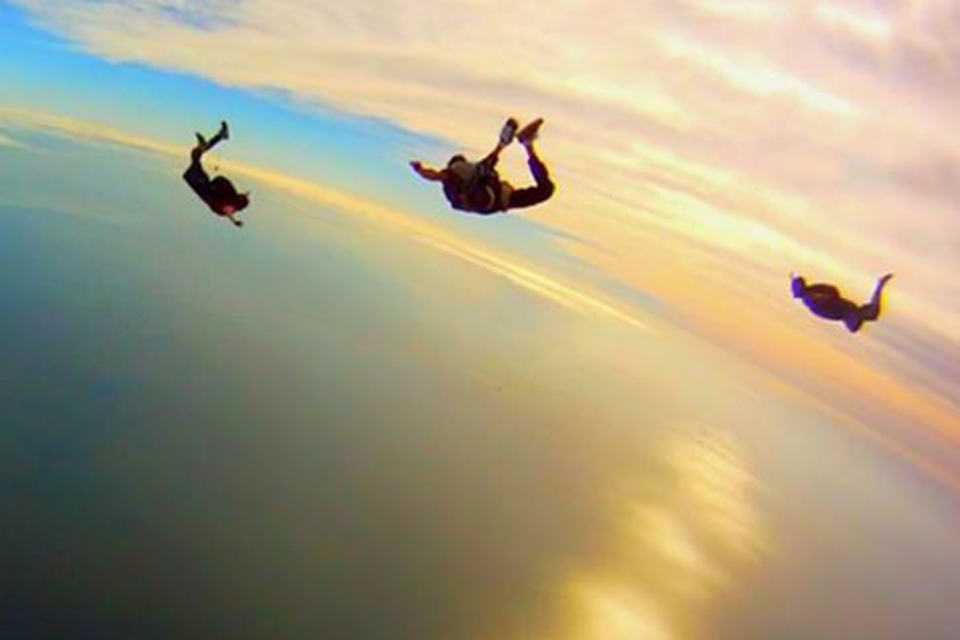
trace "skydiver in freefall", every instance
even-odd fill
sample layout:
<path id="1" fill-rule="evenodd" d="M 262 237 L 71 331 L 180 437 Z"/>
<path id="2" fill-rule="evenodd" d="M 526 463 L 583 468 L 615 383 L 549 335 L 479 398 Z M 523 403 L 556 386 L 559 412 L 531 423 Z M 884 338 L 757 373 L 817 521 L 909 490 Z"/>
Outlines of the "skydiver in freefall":
<path id="1" fill-rule="evenodd" d="M 498 143 L 492 152 L 475 164 L 459 154 L 452 157 L 445 168 L 440 170 L 426 167 L 418 160 L 410 163 L 415 172 L 427 181 L 441 181 L 445 196 L 453 208 L 461 211 L 483 215 L 491 215 L 513 209 L 530 207 L 545 202 L 553 195 L 555 188 L 547 168 L 535 151 L 534 144 L 544 119 L 538 118 L 517 132 L 519 125 L 515 119 L 510 118 L 503 127 Z M 528 166 L 536 184 L 525 188 L 515 188 L 508 182 L 501 179 L 495 168 L 501 152 L 515 139 L 525 148 L 528 159 Z"/>
<path id="2" fill-rule="evenodd" d="M 877 320 L 881 312 L 881 300 L 883 289 L 894 274 L 887 274 L 879 279 L 870 302 L 864 305 L 859 305 L 842 297 L 839 291 L 835 286 L 827 284 L 817 284 L 807 285 L 804 277 L 796 276 L 792 277 L 792 288 L 793 296 L 801 299 L 804 303 L 815 315 L 828 320 L 842 321 L 850 332 L 856 332 L 860 329 L 864 322 Z"/>
<path id="3" fill-rule="evenodd" d="M 184 179 L 193 190 L 208 206 L 217 215 L 225 217 L 238 228 L 243 226 L 243 222 L 234 216 L 249 205 L 249 194 L 238 192 L 230 180 L 222 176 L 217 176 L 211 180 L 202 166 L 201 161 L 202 156 L 220 142 L 229 139 L 229 129 L 226 122 L 221 122 L 221 128 L 213 138 L 206 140 L 200 133 L 196 133 L 197 145 L 191 152 L 191 164 L 183 175 Z"/>

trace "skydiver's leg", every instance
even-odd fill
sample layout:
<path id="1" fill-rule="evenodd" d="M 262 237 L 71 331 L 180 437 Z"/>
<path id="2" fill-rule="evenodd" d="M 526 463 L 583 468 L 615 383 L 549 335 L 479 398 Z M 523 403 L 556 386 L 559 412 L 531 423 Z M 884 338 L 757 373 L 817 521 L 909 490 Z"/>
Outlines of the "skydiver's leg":
<path id="1" fill-rule="evenodd" d="M 499 160 L 499 155 L 505 147 L 504 145 L 498 144 L 490 153 L 477 163 L 478 168 L 482 171 L 488 172 L 493 170 L 496 166 Z"/>
<path id="2" fill-rule="evenodd" d="M 854 332 L 858 330 L 863 322 L 877 320 L 881 312 L 881 303 L 883 290 L 886 285 L 893 276 L 893 274 L 887 274 L 880 279 L 877 284 L 870 303 L 861 306 L 853 313 L 843 319 L 850 331 Z"/>
<path id="3" fill-rule="evenodd" d="M 226 122 L 222 120 L 221 126 L 217 134 L 207 142 L 207 150 L 211 149 L 215 146 L 221 141 L 229 139 L 229 128 Z"/>
<path id="4" fill-rule="evenodd" d="M 183 179 L 196 191 L 199 193 L 208 189 L 211 180 L 202 165 L 202 156 L 209 148 L 209 144 L 200 134 L 196 134 L 198 144 L 190 151 L 191 162 L 183 175 Z"/>
<path id="5" fill-rule="evenodd" d="M 859 308 L 864 320 L 876 320 L 879 316 L 881 312 L 881 301 L 883 290 L 886 285 L 893 276 L 893 274 L 888 274 L 879 279 L 870 303 Z"/>
<path id="6" fill-rule="evenodd" d="M 506 122 L 502 128 L 498 142 L 494 149 L 488 155 L 482 159 L 478 165 L 484 171 L 493 169 L 498 162 L 500 153 L 514 141 L 519 124 L 516 119 L 511 117 Z"/>
<path id="7" fill-rule="evenodd" d="M 184 173 L 182 177 L 198 194 L 208 192 L 211 180 L 202 165 L 199 157 L 194 149 L 191 163 Z"/>
<path id="8" fill-rule="evenodd" d="M 528 155 L 528 165 L 535 182 L 535 186 L 514 190 L 509 194 L 508 208 L 521 208 L 530 207 L 542 203 L 551 197 L 555 190 L 555 185 L 550 177 L 548 169 L 536 153 L 532 140 L 522 141 Z"/>
<path id="9" fill-rule="evenodd" d="M 465 191 L 474 193 L 479 208 L 485 210 L 497 204 L 497 195 L 500 191 L 499 185 L 501 181 L 496 169 L 500 154 L 514 139 L 519 125 L 515 118 L 509 118 L 502 128 L 498 142 L 495 148 L 476 165 L 476 172 L 472 180 L 464 187 Z"/>
<path id="10" fill-rule="evenodd" d="M 198 162 L 201 156 L 222 141 L 229 139 L 229 129 L 226 122 L 221 122 L 221 127 L 211 140 L 207 140 L 199 133 L 195 133 L 197 140 L 197 146 L 192 150 L 191 157 Z"/>

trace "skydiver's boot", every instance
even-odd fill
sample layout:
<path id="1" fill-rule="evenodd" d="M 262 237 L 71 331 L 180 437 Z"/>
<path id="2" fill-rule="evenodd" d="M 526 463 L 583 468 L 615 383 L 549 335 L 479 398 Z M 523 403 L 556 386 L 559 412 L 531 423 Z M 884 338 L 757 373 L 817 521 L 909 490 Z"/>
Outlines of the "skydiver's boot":
<path id="1" fill-rule="evenodd" d="M 511 117 L 506 121 L 501 130 L 499 141 L 499 147 L 503 148 L 509 145 L 514 140 L 519 124 L 516 119 Z"/>
<path id="2" fill-rule="evenodd" d="M 879 317 L 881 310 L 881 302 L 883 290 L 889 281 L 893 278 L 893 274 L 886 274 L 878 280 L 877 284 L 870 303 L 861 307 L 863 314 L 864 320 L 875 320 Z"/>
<path id="3" fill-rule="evenodd" d="M 526 146 L 527 146 L 537 139 L 540 128 L 544 122 L 544 118 L 538 118 L 531 122 L 518 132 L 516 137 L 518 142 Z"/>
<path id="4" fill-rule="evenodd" d="M 884 288 L 889 281 L 893 276 L 893 274 L 887 274 L 879 279 L 872 297 L 870 303 L 863 305 L 843 319 L 848 329 L 852 332 L 856 332 L 864 322 L 877 320 L 881 312 L 881 301 Z"/>
<path id="5" fill-rule="evenodd" d="M 222 120 L 220 129 L 214 137 L 207 142 L 206 148 L 209 149 L 213 148 L 215 145 L 224 140 L 228 140 L 230 136 L 229 133 L 229 128 L 226 122 Z"/>

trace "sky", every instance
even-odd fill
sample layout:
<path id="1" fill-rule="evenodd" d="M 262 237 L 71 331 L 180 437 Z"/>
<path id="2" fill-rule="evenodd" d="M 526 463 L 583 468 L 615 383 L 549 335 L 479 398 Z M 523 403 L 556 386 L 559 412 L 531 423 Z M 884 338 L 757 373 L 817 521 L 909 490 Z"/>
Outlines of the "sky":
<path id="1" fill-rule="evenodd" d="M 518 377 L 550 380 L 528 402 L 548 414 L 577 416 L 602 399 L 612 407 L 595 442 L 581 443 L 610 468 L 586 471 L 570 511 L 551 499 L 558 518 L 602 521 L 591 501 L 637 459 L 618 459 L 616 437 L 645 439 L 626 425 L 669 422 L 627 410 L 632 382 L 668 416 L 687 402 L 729 422 L 816 426 L 824 419 L 846 435 L 825 432 L 796 443 L 801 461 L 766 453 L 786 466 L 781 483 L 805 506 L 817 492 L 799 487 L 803 472 L 822 474 L 815 459 L 852 440 L 897 461 L 949 496 L 959 490 L 960 285 L 942 277 L 960 266 L 956 134 L 958 8 L 949 2 L 559 1 L 549 5 L 471 0 L 445 2 L 286 0 L 207 1 L 18 0 L 0 3 L 0 159 L 9 159 L 2 204 L 11 211 L 44 211 L 74 228 L 121 236 L 146 228 L 167 248 L 186 242 L 203 272 L 229 255 L 215 220 L 199 236 L 218 248 L 208 259 L 179 216 L 170 231 L 144 213 L 189 207 L 188 193 L 171 200 L 157 180 L 177 177 L 195 132 L 229 119 L 235 135 L 214 157 L 224 171 L 255 190 L 247 231 L 267 236 L 244 244 L 244 273 L 262 294 L 283 279 L 306 286 L 316 276 L 329 297 L 354 301 L 319 324 L 361 343 L 395 314 L 411 322 L 409 343 L 352 348 L 336 376 L 348 397 L 380 357 L 409 384 L 391 401 L 390 382 L 377 383 L 385 399 L 361 419 L 379 425 L 392 408 L 416 406 L 409 421 L 428 431 L 445 419 L 477 427 L 527 415 L 523 401 L 491 417 L 468 401 L 451 415 L 421 403 L 416 378 L 403 364 L 426 359 L 468 398 L 469 380 L 491 385 L 505 374 L 499 357 L 464 374 L 472 347 L 489 351 L 487 318 L 519 349 L 525 328 L 539 333 Z M 665 504 L 632 496 L 616 527 L 658 532 L 672 571 L 651 574 L 651 556 L 636 561 L 655 586 L 638 593 L 626 575 L 612 580 L 609 567 L 631 563 L 610 550 L 581 576 L 563 581 L 584 618 L 525 631 L 534 637 L 636 637 L 642 624 L 650 638 L 699 637 L 653 604 L 687 608 L 762 551 L 761 537 L 745 541 L 739 523 L 764 519 L 745 506 L 753 476 L 743 470 L 751 452 L 789 443 L 787 435 L 735 436 L 681 429 L 675 439 L 651 436 L 641 459 L 685 479 L 690 458 L 728 479 L 721 494 L 741 496 L 734 524 L 723 515 L 684 525 L 666 505 L 692 504 L 719 491 L 687 478 Z M 539 147 L 560 188 L 549 204 L 515 215 L 481 218 L 453 214 L 434 185 L 420 182 L 406 164 L 413 157 L 440 166 L 454 152 L 482 155 L 508 116 L 546 118 Z M 203 287 L 144 239 L 145 262 L 165 274 L 159 281 L 145 269 L 130 278 L 185 314 L 186 338 L 169 367 L 183 368 L 202 319 L 237 322 L 257 357 L 296 377 L 326 376 L 299 360 L 298 348 L 204 306 Z M 853 299 L 867 299 L 879 274 L 895 271 L 881 320 L 856 335 L 812 317 L 789 296 L 791 272 L 836 284 Z M 320 303 L 300 303 L 291 284 L 264 310 L 254 309 L 227 275 L 209 276 L 224 305 L 307 341 Z M 858 475 L 826 511 L 853 511 L 863 526 L 887 521 L 852 499 L 885 482 L 871 453 L 856 452 Z M 304 437 L 296 425 L 314 411 L 303 392 L 283 419 L 283 454 L 293 455 Z M 751 625 L 756 638 L 783 631 L 782 618 L 731 615 L 731 638 Z M 57 228 L 20 221 L 25 246 L 69 246 Z M 405 450 L 395 479 L 429 485 L 445 474 L 417 476 L 424 460 Z M 931 516 L 907 505 L 918 496 L 900 485 L 888 489 L 910 527 Z M 508 149 L 503 170 L 515 184 L 527 180 L 521 152 Z M 571 527 L 570 549 L 590 551 L 589 528 Z M 479 459 L 511 445 L 505 432 L 493 431 Z M 528 492 L 514 505 L 521 513 L 537 503 L 537 483 L 518 482 Z M 758 419 L 733 410 L 740 396 L 765 405 Z M 240 373 L 222 392 L 230 401 L 252 390 Z M 118 269 L 135 254 L 118 239 L 108 246 Z M 680 530 L 704 532 L 713 541 L 676 546 Z M 331 337 L 308 351 L 324 359 L 343 347 Z M 446 516 L 463 517 L 441 489 L 431 489 Z M 213 362 L 225 365 L 237 343 L 211 346 Z M 86 267 L 65 257 L 46 282 Z M 595 372 L 565 380 L 551 362 Z M 695 559 L 708 552 L 730 564 L 705 570 Z M 514 472 L 522 478 L 532 452 L 520 446 Z M 456 440 L 447 441 L 446 463 L 463 462 Z M 472 568 L 430 588 L 460 587 Z M 130 374 L 148 386 L 162 366 Z M 291 619 L 290 638 L 311 627 L 311 620 Z M 323 277 L 322 257 L 348 264 Z M 363 447 L 337 434 L 333 438 L 359 457 Z M 83 302 L 69 296 L 72 316 L 87 317 Z M 108 280 L 119 301 L 133 284 Z M 165 446 L 197 443 L 179 431 Z M 181 409 L 202 423 L 207 407 Z M 201 521 L 201 504 L 178 505 Z M 174 334 L 174 317 L 152 339 Z M 781 416 L 770 397 L 795 408 Z M 466 491 L 493 481 L 480 473 Z M 31 299 L 10 275 L 10 291 Z M 156 487 L 142 486 L 140 496 L 157 498 Z M 609 370 L 624 380 L 605 389 Z M 256 469 L 270 469 L 275 461 L 256 458 Z M 681 358 L 659 342 L 690 350 Z M 553 424 L 534 411 L 531 425 Z M 548 580 L 531 568 L 530 585 Z M 411 550 L 423 532 L 409 529 Z M 298 260 L 305 273 L 289 277 Z"/>
<path id="2" fill-rule="evenodd" d="M 469 2 L 432 6 L 421 3 L 213 2 L 79 2 L 64 0 L 5 4 L 3 26 L 15 44 L 5 73 L 8 103 L 179 145 L 190 130 L 227 116 L 246 140 L 229 158 L 395 205 L 417 221 L 425 218 L 462 232 L 473 243 L 505 247 L 540 265 L 555 261 L 576 266 L 581 286 L 604 290 L 632 307 L 638 293 L 670 310 L 693 330 L 752 359 L 779 376 L 847 410 L 857 396 L 953 438 L 956 430 L 955 363 L 960 336 L 956 285 L 940 276 L 956 267 L 960 225 L 954 211 L 957 158 L 950 125 L 955 92 L 951 29 L 957 11 L 948 2 L 796 3 L 609 2 L 598 12 L 592 3 L 565 2 L 562 9 Z M 405 162 L 414 156 L 439 165 L 454 150 L 483 153 L 506 115 L 547 118 L 541 147 L 561 188 L 550 206 L 498 227 L 448 219 L 434 193 L 409 178 Z M 886 321 L 855 339 L 802 315 L 784 291 L 792 272 L 836 284 L 853 298 L 867 298 L 878 275 L 895 271 Z M 523 177 L 525 170 L 518 154 L 507 154 L 507 173 Z M 542 231 L 551 239 L 532 248 L 515 239 Z M 871 407 L 860 407 L 855 417 L 875 421 Z M 158 95 L 185 96 L 183 100 L 158 101 Z"/>

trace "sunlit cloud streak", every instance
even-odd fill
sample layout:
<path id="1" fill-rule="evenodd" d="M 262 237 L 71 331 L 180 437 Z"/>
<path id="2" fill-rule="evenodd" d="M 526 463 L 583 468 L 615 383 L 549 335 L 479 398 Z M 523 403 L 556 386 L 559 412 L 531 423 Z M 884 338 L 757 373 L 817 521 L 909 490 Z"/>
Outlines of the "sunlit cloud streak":
<path id="1" fill-rule="evenodd" d="M 184 156 L 184 149 L 175 145 L 135 135 L 117 128 L 77 120 L 57 114 L 26 109 L 0 106 L 0 127 L 14 127 L 70 137 L 76 141 L 108 144 L 165 156 Z"/>
<path id="2" fill-rule="evenodd" d="M 873 42 L 880 43 L 888 41 L 892 33 L 892 24 L 879 13 L 861 9 L 859 10 L 832 3 L 818 3 L 815 9 L 815 16 L 829 26 L 846 30 L 854 35 Z"/>

